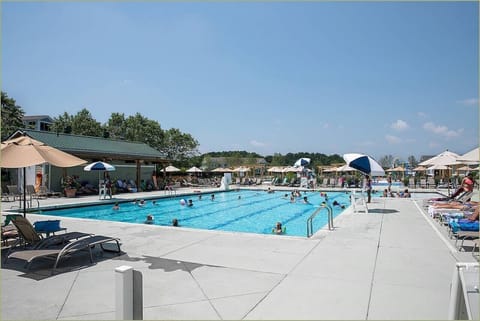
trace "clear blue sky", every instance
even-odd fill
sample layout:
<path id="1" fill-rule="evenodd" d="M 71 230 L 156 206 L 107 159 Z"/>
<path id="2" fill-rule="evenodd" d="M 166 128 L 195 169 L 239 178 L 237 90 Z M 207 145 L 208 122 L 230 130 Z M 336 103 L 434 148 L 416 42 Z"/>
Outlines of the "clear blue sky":
<path id="1" fill-rule="evenodd" d="M 55 118 L 64 112 L 75 114 L 85 106 L 99 122 L 105 123 L 112 112 L 121 112 L 128 116 L 137 113 L 158 121 L 163 129 L 176 128 L 192 135 L 200 142 L 200 151 L 245 150 L 267 155 L 292 152 L 316 152 L 328 154 L 354 152 L 366 153 L 378 158 L 388 154 L 399 157 L 434 155 L 446 149 L 462 154 L 478 146 L 479 128 L 478 2 L 427 3 L 387 2 L 353 3 L 349 2 L 183 3 L 146 2 L 134 3 L 99 2 L 67 3 L 48 2 L 44 3 L 2 3 L 2 89 L 22 106 L 27 115 L 47 114 Z"/>

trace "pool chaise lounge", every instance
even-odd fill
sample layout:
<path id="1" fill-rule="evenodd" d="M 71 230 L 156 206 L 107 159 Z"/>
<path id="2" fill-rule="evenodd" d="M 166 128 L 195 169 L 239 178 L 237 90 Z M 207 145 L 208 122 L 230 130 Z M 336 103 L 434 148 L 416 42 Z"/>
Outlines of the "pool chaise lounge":
<path id="1" fill-rule="evenodd" d="M 43 258 L 47 258 L 55 260 L 52 270 L 52 274 L 54 273 L 60 261 L 61 260 L 74 254 L 83 251 L 89 251 L 90 261 L 93 265 L 94 262 L 92 249 L 98 244 L 103 251 L 114 252 L 119 254 L 121 253 L 119 240 L 120 239 L 101 235 L 89 235 L 87 236 L 68 243 L 62 247 L 52 248 L 45 248 L 29 250 L 21 250 L 11 253 L 6 257 L 5 262 L 10 258 L 14 258 L 26 261 L 26 268 L 29 269 L 32 262 L 36 259 Z M 117 246 L 113 249 L 110 249 L 103 246 L 107 243 L 113 243 Z"/>

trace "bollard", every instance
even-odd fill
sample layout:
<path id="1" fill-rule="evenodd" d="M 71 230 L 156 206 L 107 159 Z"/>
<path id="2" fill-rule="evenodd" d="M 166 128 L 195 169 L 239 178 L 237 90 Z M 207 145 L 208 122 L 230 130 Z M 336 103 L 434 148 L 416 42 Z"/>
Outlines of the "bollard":
<path id="1" fill-rule="evenodd" d="M 129 266 L 120 266 L 115 269 L 116 274 L 115 277 L 115 291 L 116 295 L 115 300 L 115 316 L 117 320 L 143 320 L 143 278 L 141 272 L 136 270 Z"/>
<path id="2" fill-rule="evenodd" d="M 116 274 L 115 277 L 115 291 L 116 295 L 115 302 L 115 307 L 116 309 L 115 314 L 116 320 L 133 320 L 133 268 L 129 266 L 120 266 L 115 269 Z"/>

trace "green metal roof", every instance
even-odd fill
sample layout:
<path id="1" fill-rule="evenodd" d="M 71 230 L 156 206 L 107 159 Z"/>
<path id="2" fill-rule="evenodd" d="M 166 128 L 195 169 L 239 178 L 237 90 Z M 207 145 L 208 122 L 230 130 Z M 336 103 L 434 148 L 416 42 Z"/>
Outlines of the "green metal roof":
<path id="1" fill-rule="evenodd" d="M 166 161 L 165 156 L 157 150 L 144 143 L 109 139 L 97 137 L 63 134 L 52 132 L 22 129 L 21 131 L 17 131 L 11 138 L 15 137 L 23 132 L 33 138 L 53 147 L 72 154 L 86 156 L 94 158 L 108 158 L 134 160 L 141 159 L 151 161 Z"/>

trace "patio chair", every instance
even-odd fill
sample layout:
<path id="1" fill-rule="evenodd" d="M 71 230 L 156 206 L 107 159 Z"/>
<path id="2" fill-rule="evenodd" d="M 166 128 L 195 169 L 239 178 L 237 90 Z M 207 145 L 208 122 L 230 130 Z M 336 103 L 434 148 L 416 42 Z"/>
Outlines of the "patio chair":
<path id="1" fill-rule="evenodd" d="M 6 257 L 5 263 L 9 258 L 14 258 L 26 261 L 26 268 L 29 269 L 32 262 L 36 259 L 43 258 L 54 259 L 55 262 L 51 272 L 53 275 L 61 259 L 72 255 L 81 251 L 88 251 L 91 263 L 94 263 L 92 250 L 98 244 L 103 251 L 121 253 L 119 240 L 120 239 L 101 235 L 90 235 L 65 244 L 57 248 L 39 249 L 28 250 L 13 252 Z M 115 249 L 104 248 L 104 244 L 111 242 L 113 242 L 117 245 Z"/>
<path id="2" fill-rule="evenodd" d="M 15 243 L 11 246 L 5 258 L 18 247 L 22 244 L 24 248 L 28 248 L 37 249 L 46 248 L 60 244 L 63 244 L 72 240 L 87 236 L 91 236 L 91 233 L 75 232 L 64 233 L 59 235 L 54 235 L 44 238 L 41 233 L 38 233 L 30 222 L 20 214 L 13 214 L 7 216 L 15 226 L 18 232 L 19 237 Z"/>
<path id="3" fill-rule="evenodd" d="M 43 198 L 47 198 L 47 193 L 45 193 L 39 189 L 38 193 L 37 191 L 36 193 L 35 188 L 33 185 L 26 185 L 26 191 L 28 196 L 29 194 L 32 198 L 37 199 Z"/>
<path id="4" fill-rule="evenodd" d="M 18 186 L 16 185 L 7 185 L 8 192 L 9 196 L 13 197 L 13 199 L 14 201 L 18 199 L 20 200 L 22 199 L 22 195 L 18 190 Z"/>

